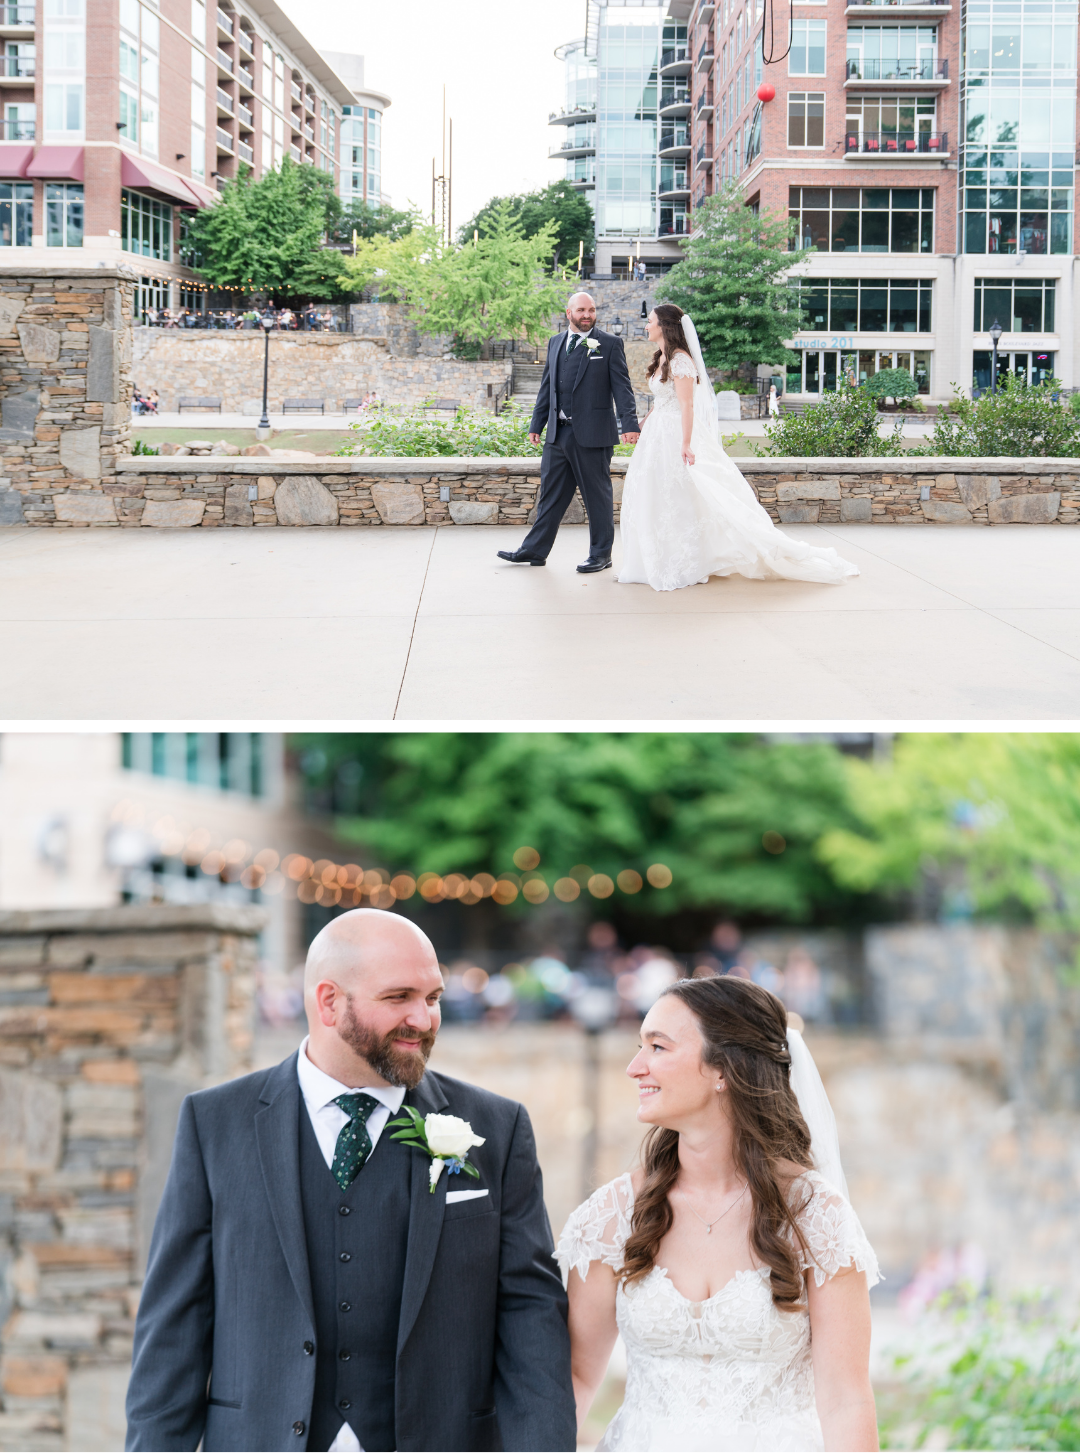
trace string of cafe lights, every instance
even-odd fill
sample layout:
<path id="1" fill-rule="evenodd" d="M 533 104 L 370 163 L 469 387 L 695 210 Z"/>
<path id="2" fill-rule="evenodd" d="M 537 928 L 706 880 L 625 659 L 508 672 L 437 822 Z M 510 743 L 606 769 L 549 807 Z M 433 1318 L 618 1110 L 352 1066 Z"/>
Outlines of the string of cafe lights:
<path id="1" fill-rule="evenodd" d="M 529 845 L 518 848 L 512 856 L 517 871 L 489 874 L 388 872 L 385 868 L 311 858 L 299 853 L 280 854 L 273 848 L 256 849 L 242 838 L 233 838 L 216 847 L 207 828 L 183 829 L 168 815 L 158 820 L 149 832 L 162 858 L 179 858 L 186 867 L 272 897 L 289 891 L 303 903 L 347 907 L 368 906 L 387 909 L 418 894 L 429 905 L 453 899 L 469 907 L 487 898 L 504 907 L 520 899 L 535 907 L 552 897 L 569 904 L 585 894 L 602 901 L 617 892 L 632 896 L 648 886 L 659 891 L 668 888 L 674 879 L 669 866 L 658 862 L 650 864 L 643 874 L 634 868 L 624 868 L 613 877 L 580 863 L 551 882 L 540 870 L 541 855 Z M 126 800 L 118 803 L 112 814 L 113 824 L 141 828 L 141 807 Z"/>

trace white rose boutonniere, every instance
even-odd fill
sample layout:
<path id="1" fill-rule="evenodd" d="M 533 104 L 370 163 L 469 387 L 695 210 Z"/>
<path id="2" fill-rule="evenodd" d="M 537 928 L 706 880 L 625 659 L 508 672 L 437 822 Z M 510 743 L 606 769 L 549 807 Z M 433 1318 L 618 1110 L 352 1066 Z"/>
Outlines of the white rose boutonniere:
<path id="1" fill-rule="evenodd" d="M 600 348 L 599 340 L 588 336 L 585 340 L 586 347 L 591 353 Z"/>
<path id="2" fill-rule="evenodd" d="M 469 1122 L 452 1115 L 432 1113 L 423 1118 L 413 1107 L 405 1106 L 404 1117 L 390 1122 L 388 1128 L 400 1127 L 392 1137 L 423 1151 L 431 1157 L 429 1172 L 429 1191 L 433 1193 L 444 1168 L 448 1167 L 450 1175 L 463 1172 L 475 1178 L 479 1178 L 479 1172 L 467 1159 L 469 1150 L 484 1144 L 486 1139 L 475 1135 Z"/>

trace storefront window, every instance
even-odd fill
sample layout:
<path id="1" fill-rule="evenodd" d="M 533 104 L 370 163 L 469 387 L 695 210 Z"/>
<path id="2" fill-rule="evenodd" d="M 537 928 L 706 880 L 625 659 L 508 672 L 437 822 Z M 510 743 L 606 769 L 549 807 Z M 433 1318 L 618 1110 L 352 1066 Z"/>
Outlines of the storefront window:
<path id="1" fill-rule="evenodd" d="M 1025 279 L 1021 280 L 1006 278 L 974 279 L 974 331 L 985 332 L 997 320 L 1006 332 L 1051 333 L 1055 331 L 1055 313 L 1056 279 Z"/>
<path id="2" fill-rule="evenodd" d="M 797 300 L 807 310 L 803 329 L 828 331 L 834 333 L 877 332 L 932 332 L 932 279 L 878 279 L 836 278 L 832 279 L 805 279 L 793 285 Z"/>
<path id="3" fill-rule="evenodd" d="M 1053 376 L 1056 355 L 1052 352 L 1040 353 L 1009 351 L 998 351 L 998 384 L 1010 373 L 1029 384 L 1040 384 Z M 973 355 L 972 387 L 975 394 L 990 390 L 992 381 L 993 354 L 991 350 L 974 350 Z"/>
<path id="4" fill-rule="evenodd" d="M 934 188 L 846 188 L 790 187 L 789 192 L 789 215 L 798 222 L 798 232 L 789 245 L 792 251 L 813 247 L 822 252 L 932 253 L 934 243 Z"/>

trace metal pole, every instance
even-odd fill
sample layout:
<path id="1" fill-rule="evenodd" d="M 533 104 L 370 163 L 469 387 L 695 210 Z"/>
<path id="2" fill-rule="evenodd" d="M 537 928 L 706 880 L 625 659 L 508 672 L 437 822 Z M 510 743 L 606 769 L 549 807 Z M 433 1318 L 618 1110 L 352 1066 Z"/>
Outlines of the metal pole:
<path id="1" fill-rule="evenodd" d="M 262 440 L 269 438 L 271 430 L 268 415 L 268 367 L 269 329 L 264 326 L 264 368 L 262 413 L 256 433 L 257 439 Z"/>
<path id="2" fill-rule="evenodd" d="M 587 1117 L 587 1126 L 583 1142 L 582 1199 L 586 1200 L 596 1190 L 598 1174 L 599 1116 L 600 1109 L 601 1035 L 599 1030 L 587 1029 L 585 1036 L 584 1098 Z"/>
<path id="3" fill-rule="evenodd" d="M 998 356 L 998 343 L 996 339 L 992 339 L 992 373 L 991 390 L 993 395 L 996 395 L 997 390 Z"/>

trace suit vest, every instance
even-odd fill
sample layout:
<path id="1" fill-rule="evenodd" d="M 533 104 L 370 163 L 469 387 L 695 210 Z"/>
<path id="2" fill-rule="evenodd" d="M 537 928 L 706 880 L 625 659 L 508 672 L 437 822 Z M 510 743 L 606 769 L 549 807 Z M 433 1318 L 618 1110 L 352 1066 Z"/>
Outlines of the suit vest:
<path id="1" fill-rule="evenodd" d="M 316 1323 L 316 1378 L 307 1448 L 326 1451 L 345 1421 L 349 1422 L 366 1453 L 396 1449 L 395 1386 L 396 1355 L 410 1212 L 410 1160 L 417 1152 L 392 1140 L 384 1129 L 373 1154 L 347 1191 L 342 1193 L 327 1166 L 301 1096 L 299 1160 L 307 1252 Z"/>
<path id="2" fill-rule="evenodd" d="M 567 344 L 565 334 L 560 339 L 556 378 L 556 402 L 558 415 L 570 418 L 573 412 L 573 390 L 578 381 L 581 370 L 585 363 L 586 347 L 583 341 L 578 342 L 571 353 L 566 352 Z"/>

